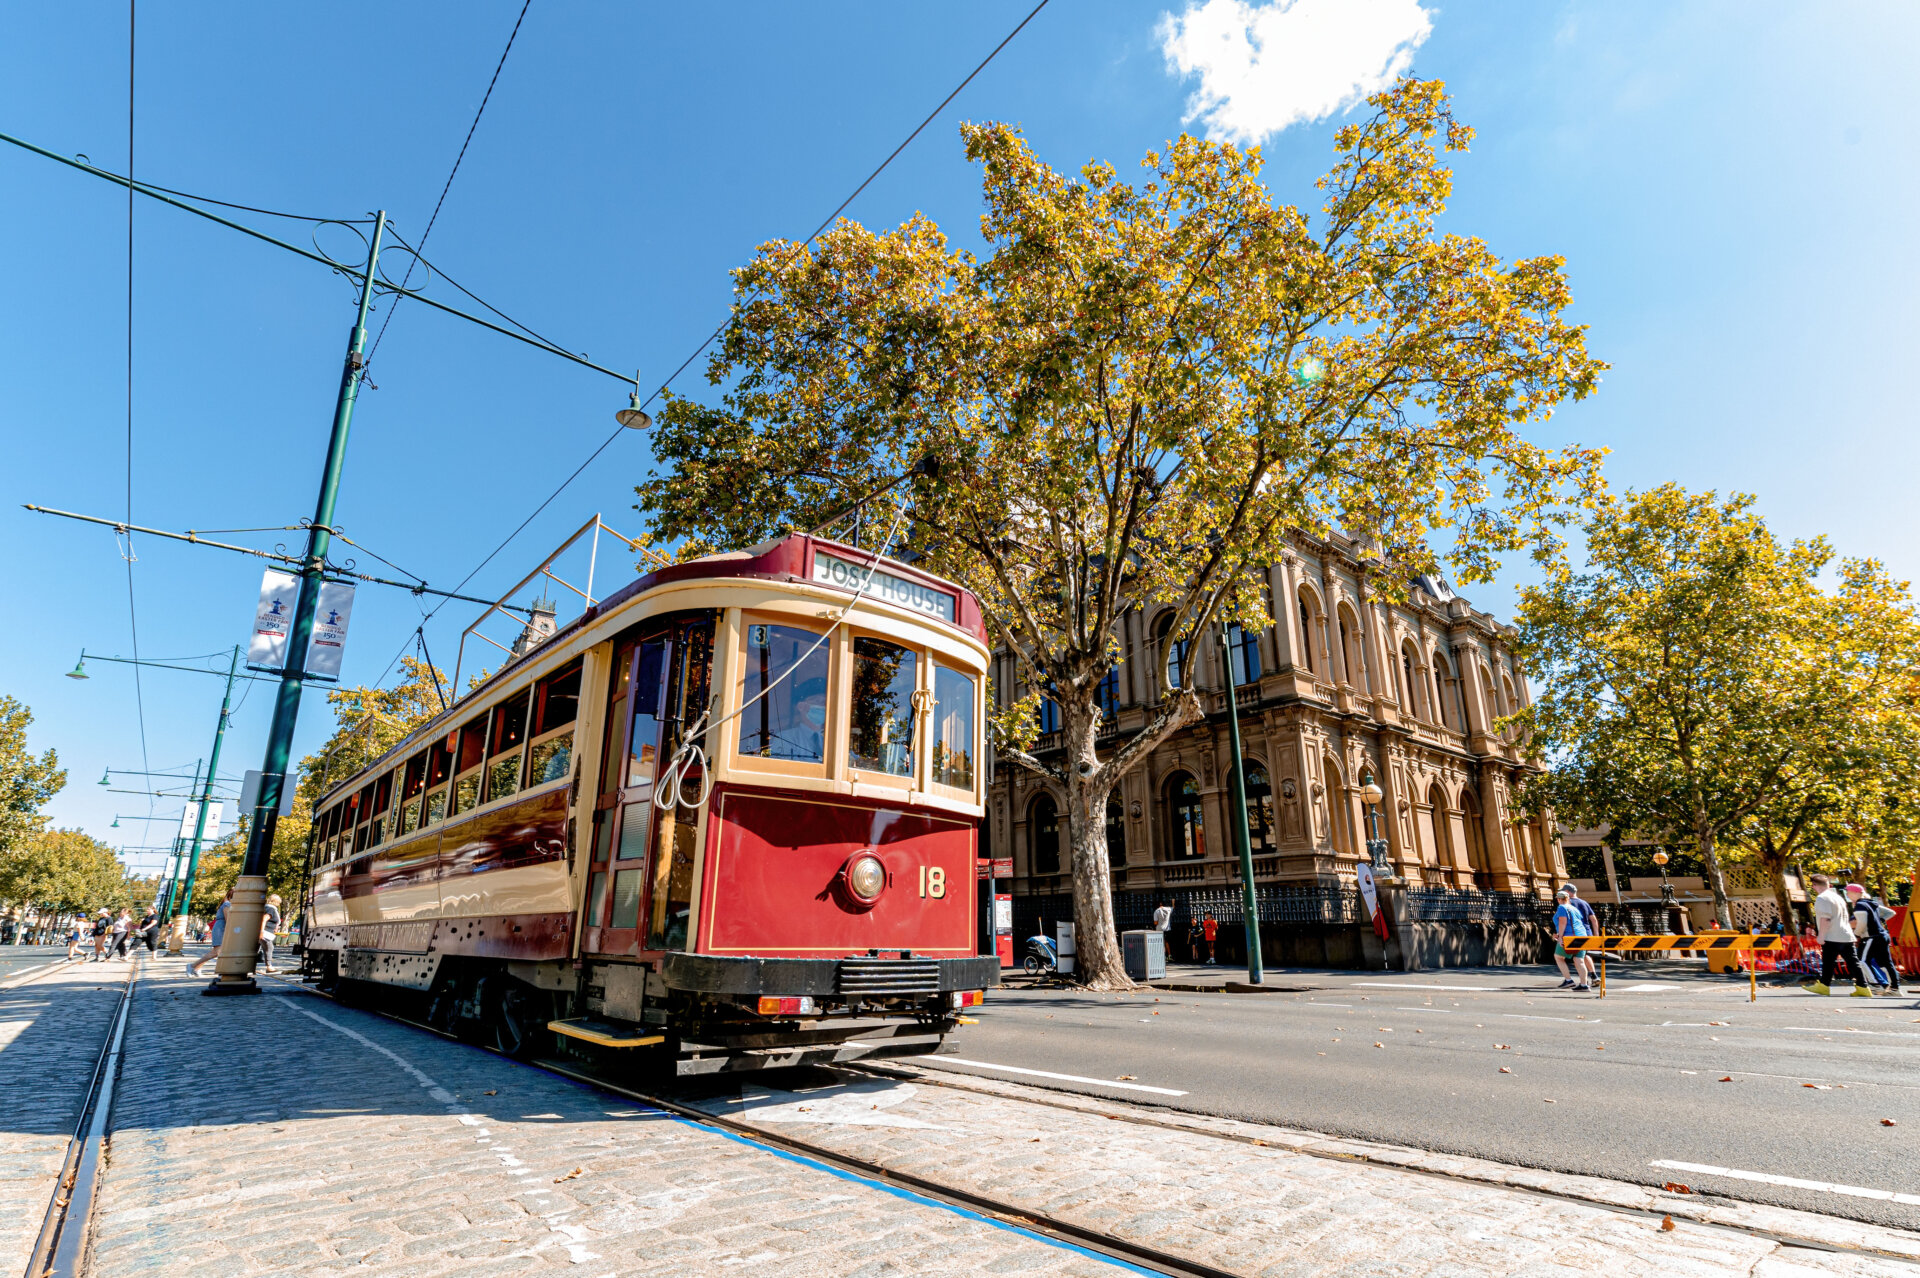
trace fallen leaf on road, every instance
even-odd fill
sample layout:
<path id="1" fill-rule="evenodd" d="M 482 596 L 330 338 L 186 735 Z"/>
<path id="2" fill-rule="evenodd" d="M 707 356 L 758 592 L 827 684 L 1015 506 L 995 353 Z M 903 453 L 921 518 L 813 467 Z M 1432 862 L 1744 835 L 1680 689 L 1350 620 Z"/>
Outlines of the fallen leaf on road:
<path id="1" fill-rule="evenodd" d="M 1511 1074 L 1511 1069 L 1507 1067 L 1500 1067 L 1499 1072 L 1503 1074 Z"/>
<path id="2" fill-rule="evenodd" d="M 1832 1090 L 1833 1088 L 1829 1085 L 1810 1083 L 1802 1083 L 1803 1088 L 1818 1090 Z"/>
<path id="3" fill-rule="evenodd" d="M 1138 1076 L 1130 1075 L 1122 1075 L 1120 1076 L 1116 1076 L 1116 1081 L 1136 1081 Z"/>
<path id="4" fill-rule="evenodd" d="M 1510 1045 L 1499 1043 L 1494 1044 L 1494 1046 L 1497 1050 L 1511 1050 Z"/>
<path id="5" fill-rule="evenodd" d="M 1416 1028 L 1416 1033 L 1424 1033 L 1424 1029 Z"/>
<path id="6" fill-rule="evenodd" d="M 1882 1126 L 1892 1127 L 1897 1125 L 1897 1120 L 1882 1118 L 1880 1122 Z"/>
<path id="7" fill-rule="evenodd" d="M 1717 1081 L 1724 1082 L 1731 1082 L 1735 1080 L 1730 1076 L 1723 1076 Z"/>
<path id="8" fill-rule="evenodd" d="M 1711 1027 L 1725 1027 L 1731 1023 L 1716 1021 L 1711 1021 L 1707 1023 Z"/>
<path id="9" fill-rule="evenodd" d="M 580 1177 L 584 1171 L 584 1167 L 577 1167 L 561 1177 L 556 1177 L 552 1183 L 560 1183 Z"/>
<path id="10" fill-rule="evenodd" d="M 1692 1194 L 1693 1192 L 1690 1187 L 1684 1184 L 1670 1181 L 1663 1184 L 1662 1188 L 1666 1191 L 1678 1194 Z"/>
<path id="11" fill-rule="evenodd" d="M 1557 1103 L 1556 1099 L 1550 1098 L 1543 1098 L 1544 1102 L 1550 1104 Z"/>
<path id="12" fill-rule="evenodd" d="M 1377 1048 L 1384 1048 L 1384 1043 L 1377 1041 L 1372 1045 Z"/>
<path id="13" fill-rule="evenodd" d="M 497 1095 L 497 1089 L 492 1090 L 487 1090 L 481 1094 L 489 1096 Z"/>
<path id="14" fill-rule="evenodd" d="M 1660 1227 L 1661 1231 L 1673 1231 L 1675 1228 L 1675 1223 L 1670 1215 L 1664 1215 Z"/>
<path id="15" fill-rule="evenodd" d="M 1320 1056 L 1324 1056 L 1327 1054 L 1323 1051 L 1315 1053 Z"/>
<path id="16" fill-rule="evenodd" d="M 1606 1050 L 1604 1044 L 1596 1045 L 1596 1050 L 1602 1051 Z"/>

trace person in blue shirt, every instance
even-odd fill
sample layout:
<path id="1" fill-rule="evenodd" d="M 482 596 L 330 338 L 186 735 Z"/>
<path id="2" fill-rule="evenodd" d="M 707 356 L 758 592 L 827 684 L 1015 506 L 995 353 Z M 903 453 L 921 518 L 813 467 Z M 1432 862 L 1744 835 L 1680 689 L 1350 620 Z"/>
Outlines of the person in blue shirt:
<path id="1" fill-rule="evenodd" d="M 1572 894 L 1565 887 L 1557 893 L 1557 903 L 1553 917 L 1553 927 L 1556 940 L 1554 955 L 1563 977 L 1561 988 L 1571 988 L 1582 991 L 1590 990 L 1591 986 L 1578 969 L 1569 970 L 1569 954 L 1564 943 L 1566 937 L 1584 937 L 1590 935 L 1581 912 L 1573 903 Z"/>

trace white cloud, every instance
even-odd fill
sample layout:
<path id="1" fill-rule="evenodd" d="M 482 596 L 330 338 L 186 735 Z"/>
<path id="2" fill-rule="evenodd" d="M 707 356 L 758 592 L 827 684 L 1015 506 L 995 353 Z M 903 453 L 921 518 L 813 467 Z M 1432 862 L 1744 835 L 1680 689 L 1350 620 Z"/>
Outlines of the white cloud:
<path id="1" fill-rule="evenodd" d="M 1191 0 L 1183 15 L 1164 15 L 1158 33 L 1170 68 L 1183 76 L 1198 76 L 1199 84 L 1189 100 L 1186 123 L 1201 122 L 1210 136 L 1246 145 L 1257 143 L 1295 123 L 1322 119 L 1391 84 L 1411 67 L 1414 52 L 1432 31 L 1432 15 L 1415 0 L 1274 0 L 1264 4 L 1238 0 Z"/>

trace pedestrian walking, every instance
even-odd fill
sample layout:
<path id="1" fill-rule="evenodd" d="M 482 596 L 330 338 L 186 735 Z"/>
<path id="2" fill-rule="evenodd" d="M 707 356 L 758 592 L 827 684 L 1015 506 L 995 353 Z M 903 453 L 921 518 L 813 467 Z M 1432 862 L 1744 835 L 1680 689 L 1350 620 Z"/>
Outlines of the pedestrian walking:
<path id="1" fill-rule="evenodd" d="M 227 912 L 233 893 L 230 887 L 215 913 L 210 927 L 211 949 L 197 960 L 188 965 L 187 970 L 190 975 L 198 976 L 200 967 L 209 960 L 217 957 L 224 935 Z"/>
<path id="2" fill-rule="evenodd" d="M 1602 932 L 1597 913 L 1591 905 L 1578 895 L 1578 886 L 1569 880 L 1563 888 L 1571 896 L 1571 902 L 1580 914 L 1585 928 L 1584 936 L 1599 936 Z M 1597 980 L 1593 957 L 1582 951 L 1571 952 L 1571 963 L 1576 977 L 1582 977 L 1590 988 Z"/>
<path id="3" fill-rule="evenodd" d="M 1870 976 L 1878 969 L 1885 974 L 1885 979 L 1877 983 L 1887 986 L 1888 993 L 1896 995 L 1901 993 L 1899 973 L 1893 956 L 1891 938 L 1885 924 L 1894 914 L 1868 893 L 1861 884 L 1848 884 L 1845 891 L 1851 905 L 1851 922 L 1858 938 L 1864 964 Z"/>
<path id="4" fill-rule="evenodd" d="M 143 914 L 137 925 L 137 935 L 140 943 L 144 943 L 150 954 L 156 953 L 156 941 L 159 928 L 159 916 L 155 909 L 149 908 Z"/>
<path id="5" fill-rule="evenodd" d="M 67 951 L 66 958 L 69 962 L 80 957 L 80 951 L 85 930 L 82 921 L 78 916 L 69 921 L 67 940 Z"/>
<path id="6" fill-rule="evenodd" d="M 108 956 L 123 959 L 129 958 L 128 950 L 132 940 L 134 920 L 129 910 L 124 908 L 112 919 Z"/>
<path id="7" fill-rule="evenodd" d="M 107 939 L 112 927 L 112 912 L 102 907 L 93 918 L 91 928 L 94 951 L 93 961 L 104 961 L 106 956 Z"/>
<path id="8" fill-rule="evenodd" d="M 1215 944 L 1219 925 L 1210 911 L 1205 916 L 1201 925 L 1206 955 L 1205 962 L 1210 965 L 1215 964 Z"/>
<path id="9" fill-rule="evenodd" d="M 1817 894 L 1814 903 L 1815 926 L 1821 949 L 1821 973 L 1819 979 L 1802 986 L 1818 995 L 1828 995 L 1836 965 L 1843 963 L 1855 984 L 1853 997 L 1872 997 L 1861 967 L 1856 937 L 1848 920 L 1852 909 L 1841 892 L 1834 889 L 1828 876 L 1815 873 L 1809 878 Z"/>
<path id="10" fill-rule="evenodd" d="M 1590 935 L 1581 912 L 1572 902 L 1575 898 L 1569 889 L 1563 887 L 1556 895 L 1556 905 L 1553 917 L 1553 929 L 1556 940 L 1553 957 L 1563 977 L 1560 987 L 1584 991 L 1591 990 L 1591 984 L 1583 978 L 1576 955 L 1572 955 L 1572 961 L 1577 965 L 1569 969 L 1570 952 L 1564 947 L 1567 937 L 1583 937 Z"/>
<path id="11" fill-rule="evenodd" d="M 1191 917 L 1187 935 L 1188 955 L 1188 962 L 1199 963 L 1202 958 L 1204 939 L 1202 923 L 1199 917 Z"/>
<path id="12" fill-rule="evenodd" d="M 261 932 L 258 950 L 258 958 L 260 969 L 268 973 L 274 973 L 278 970 L 273 965 L 275 937 L 281 921 L 281 898 L 277 893 L 268 895 L 261 919 Z"/>

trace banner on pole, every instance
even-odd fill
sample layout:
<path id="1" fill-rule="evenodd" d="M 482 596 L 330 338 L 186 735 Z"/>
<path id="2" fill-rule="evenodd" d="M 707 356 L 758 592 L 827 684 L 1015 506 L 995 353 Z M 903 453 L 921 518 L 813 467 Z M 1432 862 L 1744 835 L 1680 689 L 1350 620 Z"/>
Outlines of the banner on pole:
<path id="1" fill-rule="evenodd" d="M 1364 860 L 1356 862 L 1356 877 L 1365 903 L 1368 909 L 1372 928 L 1383 942 L 1388 938 L 1389 928 L 1385 916 L 1380 907 L 1371 864 Z"/>
<path id="2" fill-rule="evenodd" d="M 186 840 L 193 840 L 200 806 L 197 801 L 188 803 L 184 812 L 178 838 Z M 206 841 L 216 839 L 219 835 L 219 828 L 224 808 L 224 802 L 214 802 L 208 806 L 208 815 L 203 837 Z"/>
<path id="3" fill-rule="evenodd" d="M 322 582 L 305 665 L 305 673 L 310 676 L 337 681 L 340 676 L 344 647 L 355 593 L 354 585 L 338 582 Z"/>
<path id="4" fill-rule="evenodd" d="M 286 649 L 299 589 L 299 577 L 277 569 L 266 569 L 264 574 L 246 663 L 251 667 L 278 670 L 284 667 Z"/>

